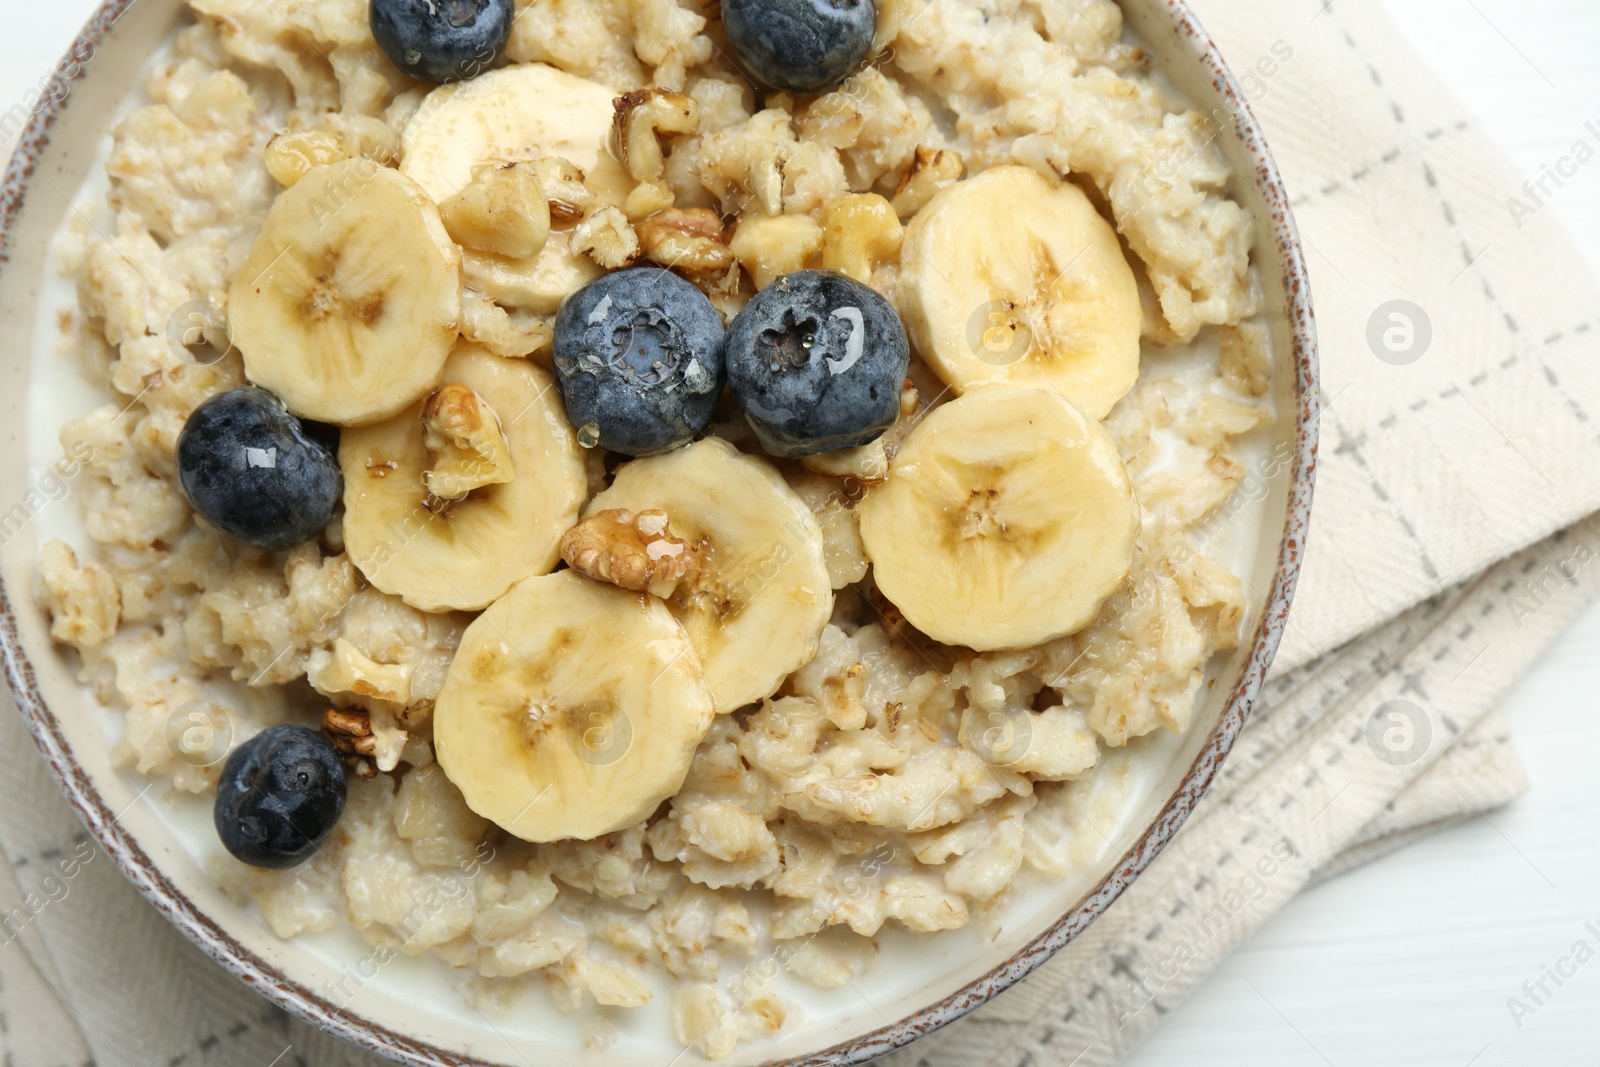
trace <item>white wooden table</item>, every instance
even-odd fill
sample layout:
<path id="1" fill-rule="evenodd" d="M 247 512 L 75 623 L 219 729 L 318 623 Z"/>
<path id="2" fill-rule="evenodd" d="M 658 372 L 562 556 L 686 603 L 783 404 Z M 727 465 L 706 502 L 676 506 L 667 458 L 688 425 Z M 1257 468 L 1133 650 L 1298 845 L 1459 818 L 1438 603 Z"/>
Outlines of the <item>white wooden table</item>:
<path id="1" fill-rule="evenodd" d="M 1593 1020 L 1600 1014 L 1600 699 L 1600 609 L 1589 610 L 1539 667 L 1510 693 L 1505 705 L 1534 783 L 1530 795 L 1505 811 L 1463 825 L 1304 895 L 1253 936 L 1194 997 L 1181 1005 L 1131 1061 L 1133 1067 L 1342 1067 L 1359 1064 L 1416 1067 L 1498 1067 L 1536 1063 L 1550 1067 L 1600 1063 Z M 1570 152 L 1579 138 L 1600 149 L 1600 9 L 1594 0 L 1385 0 L 1409 37 L 1532 178 Z M 21 100 L 67 47 L 95 0 L 13 1 L 0 42 L 0 101 Z M 1552 202 L 1600 271 L 1600 160 L 1567 181 Z M 1596 957 L 1579 966 L 1571 953 L 1581 940 Z M 1515 997 L 1534 1010 L 1514 1016 L 1507 1000 Z M 1558 985 L 1545 972 L 1558 967 L 1572 973 Z M 1542 979 L 1548 996 L 1523 988 Z M 1254 989 L 1271 990 L 1270 1006 Z"/>

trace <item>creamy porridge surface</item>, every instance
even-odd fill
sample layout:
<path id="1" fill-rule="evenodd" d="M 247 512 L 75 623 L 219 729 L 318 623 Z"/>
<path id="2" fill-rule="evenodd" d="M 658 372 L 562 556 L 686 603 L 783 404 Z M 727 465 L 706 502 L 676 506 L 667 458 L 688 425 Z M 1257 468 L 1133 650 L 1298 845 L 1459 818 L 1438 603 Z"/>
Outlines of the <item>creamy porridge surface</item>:
<path id="1" fill-rule="evenodd" d="M 372 41 L 365 0 L 190 0 L 193 17 L 146 79 L 147 102 L 117 123 L 106 168 L 114 232 L 69 225 L 59 247 L 78 290 L 72 345 L 110 396 L 61 430 L 62 448 L 81 465 L 84 544 L 42 546 L 40 597 L 98 699 L 126 711 L 120 761 L 185 793 L 214 791 L 222 764 L 172 728 L 198 706 L 234 745 L 272 723 L 300 722 L 335 734 L 352 767 L 347 808 L 319 857 L 289 871 L 249 868 L 217 848 L 208 869 L 284 938 L 350 925 L 375 946 L 463 968 L 484 1001 L 536 984 L 563 1007 L 641 1005 L 653 996 L 643 971 L 669 973 L 675 1037 L 710 1057 L 801 1020 L 766 985 L 727 981 L 730 970 L 775 950 L 792 976 L 828 988 L 850 980 L 885 923 L 929 933 L 961 927 L 998 906 L 1023 872 L 1057 875 L 1072 862 L 1058 828 L 1070 818 L 1073 784 L 1111 750 L 1159 730 L 1185 731 L 1209 660 L 1238 641 L 1246 606 L 1239 579 L 1202 552 L 1247 473 L 1242 440 L 1270 419 L 1268 350 L 1248 258 L 1252 234 L 1206 123 L 1158 90 L 1109 0 L 881 0 L 871 62 L 835 89 L 812 97 L 759 91 L 730 64 L 715 8 L 667 0 L 521 0 L 502 68 L 565 72 L 530 110 L 581 117 L 580 98 L 619 99 L 615 132 L 582 125 L 522 158 L 540 170 L 552 215 L 538 263 L 469 249 L 460 257 L 459 344 L 449 366 L 525 362 L 547 383 L 555 311 L 572 289 L 630 262 L 672 265 L 730 318 L 778 275 L 823 265 L 866 281 L 906 315 L 914 345 L 900 419 L 876 447 L 757 465 L 797 517 L 774 525 L 776 587 L 793 557 L 826 572 L 808 605 L 773 613 L 770 646 L 727 636 L 738 623 L 684 607 L 685 589 L 633 587 L 653 603 L 665 591 L 702 660 L 729 650 L 722 697 L 694 752 L 682 785 L 635 823 L 593 839 L 526 843 L 474 811 L 435 757 L 433 713 L 478 607 L 427 592 L 422 572 L 451 565 L 425 534 L 376 563 L 361 514 L 346 510 L 312 541 L 274 553 L 225 537 L 194 515 L 178 483 L 174 448 L 189 416 L 208 397 L 246 384 L 245 362 L 219 325 L 273 200 L 324 165 L 395 168 L 443 202 L 471 177 L 457 140 L 428 128 L 443 99 L 397 72 Z M 983 177 L 1049 198 L 1065 183 L 1116 230 L 1107 252 L 1130 265 L 1138 288 L 1123 293 L 1138 353 L 1078 370 L 1088 421 L 1102 423 L 1129 474 L 1137 506 L 1131 570 L 1072 633 L 1022 648 L 978 652 L 919 633 L 876 582 L 861 519 L 897 457 L 982 367 L 932 351 L 972 329 L 1049 330 L 1051 310 L 991 309 L 984 274 L 997 249 L 939 234 L 939 197 Z M 558 538 L 600 493 L 633 508 L 657 506 L 601 448 L 575 450 L 567 501 L 541 476 Z M 688 458 L 655 469 L 683 490 L 666 511 L 676 530 L 731 513 L 736 495 Z M 688 456 L 740 463 L 763 448 L 726 402 Z M 1020 240 L 1013 203 L 977 196 L 966 206 L 998 240 Z M 185 351 L 169 340 L 175 311 L 213 307 L 204 343 Z M 1028 355 L 987 361 L 998 377 L 1026 374 Z M 563 580 L 588 585 L 605 539 L 583 565 Z M 343 442 L 381 440 L 383 425 L 344 430 Z M 584 441 L 553 405 L 549 432 Z M 667 105 L 687 98 L 694 120 L 673 126 Z M 786 626 L 800 629 L 798 659 L 783 661 Z M 943 291 L 971 298 L 935 308 Z"/>

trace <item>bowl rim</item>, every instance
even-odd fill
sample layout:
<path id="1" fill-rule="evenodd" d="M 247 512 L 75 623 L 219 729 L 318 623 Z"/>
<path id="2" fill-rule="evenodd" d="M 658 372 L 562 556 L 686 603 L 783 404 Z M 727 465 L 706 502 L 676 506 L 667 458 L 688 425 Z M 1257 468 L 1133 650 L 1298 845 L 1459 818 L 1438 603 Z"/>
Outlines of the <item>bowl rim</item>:
<path id="1" fill-rule="evenodd" d="M 1286 190 L 1247 97 L 1186 0 L 1163 0 L 1173 31 L 1186 36 L 1234 118 L 1236 134 L 1255 164 L 1254 183 L 1270 214 L 1290 322 L 1296 417 L 1284 531 L 1273 579 L 1242 670 L 1215 728 L 1154 820 L 1102 880 L 1064 914 L 1004 962 L 954 992 L 894 1022 L 805 1056 L 769 1061 L 763 1067 L 815 1067 L 857 1065 L 892 1052 L 955 1021 L 1028 976 L 1099 917 L 1170 842 L 1208 788 L 1247 721 L 1282 636 L 1304 554 L 1315 477 L 1319 396 L 1317 342 L 1308 273 Z M 245 948 L 199 908 L 164 875 L 109 808 L 69 749 L 57 718 L 45 702 L 21 637 L 11 596 L 0 579 L 0 652 L 9 686 L 27 728 L 63 795 L 120 871 L 161 914 L 222 967 L 276 1005 L 362 1049 L 413 1067 L 469 1067 L 474 1061 L 384 1027 L 330 1003 Z M 95 54 L 123 12 L 138 0 L 102 0 L 55 71 L 22 132 L 0 185 L 0 269 L 10 262 L 10 249 L 29 185 L 54 125 L 71 99 L 70 85 L 84 74 L 80 56 Z"/>

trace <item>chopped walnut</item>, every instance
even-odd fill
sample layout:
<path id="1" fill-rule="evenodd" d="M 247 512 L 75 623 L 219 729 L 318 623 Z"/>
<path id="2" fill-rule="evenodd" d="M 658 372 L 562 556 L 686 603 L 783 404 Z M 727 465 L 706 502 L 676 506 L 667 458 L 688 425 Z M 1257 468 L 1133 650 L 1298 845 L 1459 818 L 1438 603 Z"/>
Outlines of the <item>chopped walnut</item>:
<path id="1" fill-rule="evenodd" d="M 687 95 L 658 88 L 648 88 L 625 93 L 615 99 L 611 143 L 613 154 L 635 180 L 640 182 L 653 181 L 662 177 L 664 166 L 659 135 L 692 133 L 698 128 L 698 104 Z"/>
<path id="2" fill-rule="evenodd" d="M 279 131 L 269 140 L 263 152 L 263 161 L 272 177 L 285 188 L 293 186 L 312 168 L 356 158 L 365 158 L 386 166 L 396 161 L 399 153 L 398 135 L 394 129 L 382 120 L 371 116 L 330 113 L 320 117 L 313 127 Z"/>
<path id="3" fill-rule="evenodd" d="M 557 227 L 568 225 L 583 219 L 598 202 L 595 195 L 585 182 L 585 174 L 577 165 L 561 157 L 549 156 L 535 161 L 531 166 L 546 196 L 551 225 Z"/>
<path id="4" fill-rule="evenodd" d="M 810 259 L 821 251 L 823 243 L 823 228 L 813 219 L 805 215 L 780 215 L 767 216 L 748 214 L 741 218 L 729 244 L 733 253 L 750 276 L 758 289 L 764 288 L 780 275 L 802 269 Z"/>
<path id="5" fill-rule="evenodd" d="M 487 402 L 471 388 L 459 383 L 449 383 L 434 392 L 425 402 L 421 416 L 424 443 L 429 453 L 429 465 L 423 476 L 424 484 L 431 495 L 441 500 L 460 500 L 476 488 L 509 482 L 513 476 L 512 460 L 499 419 Z"/>
<path id="6" fill-rule="evenodd" d="M 904 228 L 889 201 L 874 193 L 844 195 L 830 202 L 824 212 L 823 268 L 835 270 L 863 283 L 871 282 L 873 272 L 880 263 L 895 261 L 899 258 Z"/>
<path id="7" fill-rule="evenodd" d="M 612 206 L 605 206 L 596 211 L 575 229 L 571 242 L 571 248 L 575 253 L 586 254 L 598 265 L 608 270 L 618 270 L 634 261 L 640 255 L 640 240 L 622 210 Z"/>
<path id="8" fill-rule="evenodd" d="M 495 355 L 510 358 L 537 356 L 548 366 L 548 359 L 544 357 L 553 345 L 553 317 L 534 313 L 521 308 L 508 310 L 498 305 L 486 295 L 470 287 L 464 287 L 462 293 L 462 337 L 482 345 Z"/>
<path id="9" fill-rule="evenodd" d="M 341 637 L 335 639 L 331 649 L 315 649 L 308 658 L 306 676 L 314 688 L 326 695 L 382 701 L 403 707 L 411 702 L 414 667 L 409 664 L 379 663 L 368 656 L 351 641 Z"/>
<path id="10" fill-rule="evenodd" d="M 481 164 L 474 167 L 470 182 L 455 195 L 440 205 L 441 218 L 451 238 L 463 246 L 516 259 L 528 259 L 538 254 L 545 245 L 550 229 L 549 204 L 534 167 L 524 162 Z"/>
<path id="11" fill-rule="evenodd" d="M 592 579 L 637 592 L 649 592 L 664 599 L 671 597 L 680 581 L 699 572 L 700 558 L 697 548 L 671 534 L 667 513 L 659 510 L 647 510 L 636 513 L 624 508 L 600 511 L 565 533 L 561 543 L 561 557 L 573 570 Z"/>
<path id="12" fill-rule="evenodd" d="M 322 731 L 340 754 L 346 764 L 360 779 L 372 779 L 377 773 L 375 757 L 377 739 L 372 733 L 369 713 L 361 709 L 345 709 L 329 708 L 322 715 Z"/>
<path id="13" fill-rule="evenodd" d="M 625 215 L 632 221 L 636 223 L 656 213 L 673 207 L 675 203 L 675 194 L 669 184 L 664 180 L 642 182 L 636 185 L 626 198 L 622 206 Z"/>
<path id="14" fill-rule="evenodd" d="M 671 209 L 655 213 L 638 224 L 635 229 L 644 256 L 657 264 L 690 272 L 725 272 L 736 260 L 727 244 L 720 218 L 708 208 L 685 209 Z"/>
<path id="15" fill-rule="evenodd" d="M 280 132 L 272 137 L 264 149 L 264 161 L 268 171 L 279 184 L 286 188 L 291 187 L 313 167 L 341 162 L 348 157 L 340 138 L 332 131 L 320 129 Z"/>
<path id="16" fill-rule="evenodd" d="M 920 397 L 918 391 L 912 381 L 908 377 L 902 384 L 900 399 L 900 411 L 902 417 L 909 417 L 917 412 L 920 402 Z"/>
<path id="17" fill-rule="evenodd" d="M 924 207 L 938 191 L 964 177 L 965 167 L 961 154 L 951 149 L 938 149 L 919 145 L 907 174 L 900 181 L 890 201 L 900 218 L 908 218 Z"/>
<path id="18" fill-rule="evenodd" d="M 867 117 L 863 112 L 861 94 L 842 85 L 837 89 L 814 98 L 795 116 L 794 125 L 800 140 L 818 142 L 835 149 L 849 149 L 857 144 L 867 123 Z"/>
<path id="19" fill-rule="evenodd" d="M 753 294 L 753 289 L 745 283 L 744 274 L 739 264 L 735 260 L 725 271 L 701 272 L 685 272 L 684 276 L 707 296 L 726 321 L 730 322 L 743 308 Z"/>

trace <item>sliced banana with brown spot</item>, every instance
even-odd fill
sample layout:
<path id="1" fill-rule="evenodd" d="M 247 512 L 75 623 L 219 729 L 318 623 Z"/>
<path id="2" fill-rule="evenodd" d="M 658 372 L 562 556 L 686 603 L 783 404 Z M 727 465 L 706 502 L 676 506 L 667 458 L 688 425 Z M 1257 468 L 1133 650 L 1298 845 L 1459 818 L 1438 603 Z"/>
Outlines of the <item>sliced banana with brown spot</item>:
<path id="1" fill-rule="evenodd" d="M 1029 167 L 1007 164 L 942 189 L 912 220 L 904 235 L 898 284 L 899 307 L 913 343 L 937 374 L 957 392 L 988 382 L 1057 390 L 1093 419 L 1102 419 L 1138 379 L 1142 320 L 1137 281 L 1112 227 L 1073 183 L 1052 184 Z"/>
<path id="2" fill-rule="evenodd" d="M 687 634 L 661 601 L 562 572 L 523 580 L 467 627 L 434 709 L 433 728 L 438 762 L 473 811 L 525 841 L 587 840 L 639 823 L 681 788 L 697 748 L 714 719 L 712 697 Z"/>
<path id="3" fill-rule="evenodd" d="M 438 392 L 384 423 L 345 431 L 339 449 L 345 484 L 343 531 L 347 553 L 372 585 L 424 611 L 475 610 L 486 607 L 522 578 L 549 572 L 557 564 L 561 535 L 574 524 L 588 488 L 584 459 L 549 373 L 526 361 L 493 356 L 479 346 L 462 344 L 445 364 Z M 429 491 L 430 484 L 451 492 L 465 490 L 463 497 L 449 501 Z"/>
<path id="4" fill-rule="evenodd" d="M 279 396 L 296 415 L 325 422 L 355 425 L 386 419 L 430 391 L 458 336 L 461 317 L 461 256 L 442 225 L 436 206 L 415 183 L 395 171 L 361 158 L 311 169 L 273 202 L 256 242 L 230 289 L 228 310 L 233 342 L 240 348 L 248 379 Z"/>
<path id="5" fill-rule="evenodd" d="M 680 581 L 667 605 L 688 631 L 722 714 L 771 696 L 789 673 L 811 660 L 832 610 L 833 598 L 820 527 L 808 506 L 767 461 L 743 454 L 720 438 L 708 438 L 672 452 L 629 462 L 616 471 L 612 486 L 589 502 L 587 517 L 610 509 L 659 510 L 670 516 L 673 532 L 700 554 L 699 572 Z"/>
<path id="6" fill-rule="evenodd" d="M 1129 576 L 1140 516 L 1129 477 L 1110 435 L 1056 391 L 985 385 L 931 411 L 913 431 L 893 461 L 887 483 L 869 490 L 857 508 L 862 538 L 879 591 L 918 629 L 939 642 L 983 650 L 1028 648 L 1087 626 Z"/>

